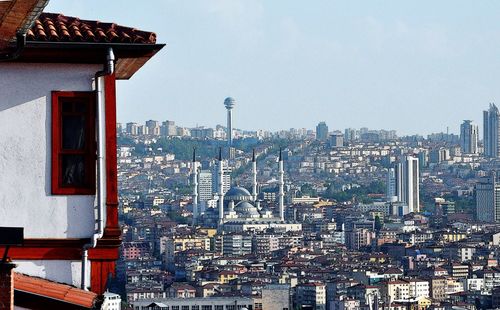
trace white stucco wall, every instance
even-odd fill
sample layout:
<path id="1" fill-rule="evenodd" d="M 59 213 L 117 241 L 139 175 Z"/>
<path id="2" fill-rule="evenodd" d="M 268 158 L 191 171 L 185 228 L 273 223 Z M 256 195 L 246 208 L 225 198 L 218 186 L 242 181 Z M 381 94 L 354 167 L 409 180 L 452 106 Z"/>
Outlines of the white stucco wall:
<path id="1" fill-rule="evenodd" d="M 82 91 L 92 90 L 92 79 L 96 71 L 100 70 L 102 66 L 98 65 L 38 64 L 22 64 L 0 63 L 0 226 L 9 226 L 24 227 L 25 238 L 77 238 L 90 237 L 95 229 L 94 196 L 51 196 L 51 90 Z"/>
<path id="2" fill-rule="evenodd" d="M 17 272 L 32 276 L 38 277 L 61 283 L 65 283 L 79 287 L 81 286 L 81 261 L 48 260 L 31 261 L 17 260 L 14 262 L 17 266 L 14 272 Z M 86 283 L 90 283 L 90 264 L 88 264 L 89 273 L 87 275 Z"/>

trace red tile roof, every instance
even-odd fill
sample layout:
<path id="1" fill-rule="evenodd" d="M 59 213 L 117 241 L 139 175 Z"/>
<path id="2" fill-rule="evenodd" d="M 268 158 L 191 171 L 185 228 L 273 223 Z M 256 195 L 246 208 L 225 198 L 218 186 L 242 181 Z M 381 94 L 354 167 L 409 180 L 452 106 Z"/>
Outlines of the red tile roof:
<path id="1" fill-rule="evenodd" d="M 27 41 L 34 41 L 57 42 L 80 42 L 103 43 L 131 43 L 156 44 L 156 34 L 152 32 L 143 31 L 128 27 L 122 26 L 112 23 L 107 23 L 96 21 L 84 20 L 74 17 L 65 16 L 61 14 L 47 13 L 42 13 L 31 28 L 27 33 Z"/>
<path id="2" fill-rule="evenodd" d="M 54 282 L 44 279 L 25 275 L 18 273 L 14 273 L 14 286 L 15 290 L 62 301 L 66 303 L 89 308 L 93 307 L 98 296 L 96 293 L 79 289 L 69 285 Z"/>

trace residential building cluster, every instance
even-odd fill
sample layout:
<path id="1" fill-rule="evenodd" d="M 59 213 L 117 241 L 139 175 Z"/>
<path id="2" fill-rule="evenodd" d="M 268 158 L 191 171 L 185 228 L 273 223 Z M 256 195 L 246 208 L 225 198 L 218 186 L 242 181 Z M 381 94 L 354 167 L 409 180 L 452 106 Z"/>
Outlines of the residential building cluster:
<path id="1" fill-rule="evenodd" d="M 273 133 L 266 138 L 252 140 L 253 150 L 235 150 L 233 141 L 246 138 L 235 134 L 230 142 L 226 137 L 229 126 L 222 128 L 219 156 L 204 158 L 193 151 L 193 158 L 181 160 L 167 150 L 150 149 L 144 154 L 134 154 L 133 145 L 119 146 L 120 215 L 124 237 L 118 269 L 118 279 L 123 286 L 126 299 L 133 309 L 311 309 L 462 309 L 487 309 L 499 307 L 500 281 L 500 203 L 497 198 L 500 188 L 496 172 L 500 162 L 485 155 L 484 141 L 479 140 L 478 126 L 467 119 L 461 126 L 461 135 L 443 133 L 420 137 L 397 137 L 395 132 L 363 129 L 330 132 L 324 121 L 315 130 L 291 130 L 287 132 L 288 144 L 280 150 L 277 144 L 284 132 Z M 149 134 L 135 136 L 135 141 L 151 145 L 158 137 Z M 228 108 L 228 126 L 233 111 Z"/>

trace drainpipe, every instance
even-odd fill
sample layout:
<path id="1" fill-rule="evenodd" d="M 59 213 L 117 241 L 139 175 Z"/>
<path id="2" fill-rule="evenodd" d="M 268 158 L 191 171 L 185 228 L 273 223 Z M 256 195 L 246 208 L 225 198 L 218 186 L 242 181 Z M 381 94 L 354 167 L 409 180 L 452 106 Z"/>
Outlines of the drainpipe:
<path id="1" fill-rule="evenodd" d="M 106 201 L 105 196 L 106 176 L 104 155 L 105 153 L 105 133 L 103 124 L 105 119 L 105 103 L 102 98 L 103 92 L 102 82 L 100 82 L 100 78 L 114 73 L 114 61 L 115 59 L 113 50 L 110 46 L 107 51 L 107 61 L 104 67 L 104 70 L 96 72 L 94 80 L 95 82 L 95 86 L 97 109 L 97 177 L 97 187 L 96 192 L 97 208 L 97 216 L 96 220 L 97 224 L 97 229 L 92 237 L 91 242 L 83 246 L 83 249 L 81 275 L 81 283 L 82 289 L 87 290 L 86 276 L 88 260 L 88 250 L 96 247 L 98 239 L 102 238 L 104 231 L 104 220 L 103 215 Z"/>
<path id="2" fill-rule="evenodd" d="M 21 33 L 17 33 L 16 36 L 16 49 L 12 52 L 10 53 L 8 52 L 4 54 L 0 54 L 0 62 L 9 61 L 17 59 L 20 55 L 24 48 L 26 44 L 26 35 Z"/>

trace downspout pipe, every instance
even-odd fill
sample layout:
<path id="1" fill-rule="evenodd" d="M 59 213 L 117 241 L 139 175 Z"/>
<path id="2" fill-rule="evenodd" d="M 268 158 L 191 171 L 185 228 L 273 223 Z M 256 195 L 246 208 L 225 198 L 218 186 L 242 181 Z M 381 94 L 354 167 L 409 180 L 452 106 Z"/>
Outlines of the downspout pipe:
<path id="1" fill-rule="evenodd" d="M 20 55 L 24 49 L 26 45 L 26 35 L 21 33 L 17 33 L 16 36 L 16 48 L 14 51 L 5 53 L 4 54 L 0 54 L 0 62 L 11 61 L 17 59 Z"/>
<path id="2" fill-rule="evenodd" d="M 103 87 L 100 78 L 114 73 L 114 63 L 115 59 L 113 50 L 110 46 L 107 51 L 107 60 L 102 71 L 96 72 L 94 79 L 95 83 L 96 101 L 97 144 L 97 189 L 96 187 L 97 215 L 96 219 L 97 225 L 97 229 L 93 235 L 90 243 L 84 245 L 83 249 L 81 275 L 81 285 L 82 289 L 87 290 L 86 276 L 88 260 L 88 250 L 96 247 L 98 240 L 104 235 L 104 210 L 106 203 L 105 191 L 106 183 L 105 157 L 104 159 L 106 139 L 104 127 L 105 117 L 105 103 L 103 99 Z"/>

